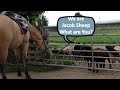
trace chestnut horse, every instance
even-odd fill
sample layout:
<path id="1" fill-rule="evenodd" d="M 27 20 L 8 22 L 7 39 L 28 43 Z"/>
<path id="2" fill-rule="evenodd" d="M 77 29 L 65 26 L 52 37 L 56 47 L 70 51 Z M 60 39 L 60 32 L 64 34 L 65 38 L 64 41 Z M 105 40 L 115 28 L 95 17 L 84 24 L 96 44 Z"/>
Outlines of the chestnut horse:
<path id="1" fill-rule="evenodd" d="M 5 65 L 7 61 L 8 51 L 10 50 L 14 50 L 16 57 L 17 64 L 18 68 L 18 76 L 21 76 L 20 65 L 19 63 L 20 59 L 20 54 L 23 54 L 21 55 L 23 62 L 25 71 L 24 72 L 26 76 L 26 79 L 31 79 L 31 77 L 28 72 L 27 67 L 27 62 L 26 57 L 27 59 L 27 54 L 29 46 L 29 39 L 33 40 L 36 44 L 37 49 L 38 48 L 41 48 L 43 51 L 45 48 L 42 42 L 43 42 L 43 40 L 42 36 L 37 29 L 33 25 L 29 24 L 29 29 L 26 34 L 21 34 L 21 30 L 18 24 L 10 18 L 4 15 L 0 14 L 0 68 L 1 74 L 3 79 L 7 79 L 6 75 L 5 74 Z"/>

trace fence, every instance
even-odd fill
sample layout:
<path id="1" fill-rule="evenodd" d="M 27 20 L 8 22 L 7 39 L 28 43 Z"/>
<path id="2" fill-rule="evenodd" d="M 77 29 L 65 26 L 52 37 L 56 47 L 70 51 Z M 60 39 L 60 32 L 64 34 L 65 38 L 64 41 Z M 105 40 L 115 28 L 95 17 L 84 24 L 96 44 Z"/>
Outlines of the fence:
<path id="1" fill-rule="evenodd" d="M 83 60 L 78 60 L 78 61 L 73 58 L 76 57 L 83 58 L 86 56 L 65 55 L 55 54 L 55 55 L 51 53 L 51 48 L 56 45 L 62 46 L 61 51 L 65 46 L 69 45 L 73 46 L 77 44 L 60 43 L 53 43 L 49 42 L 49 49 L 48 53 L 50 53 L 46 55 L 46 57 L 40 56 L 40 53 L 42 56 L 42 53 L 38 52 L 37 51 L 35 48 L 34 43 L 30 44 L 30 48 L 28 54 L 28 58 L 29 62 L 33 64 L 44 65 L 56 66 L 69 67 L 75 67 L 85 69 L 91 69 L 89 68 L 94 69 L 105 70 L 116 71 L 120 71 L 120 69 L 115 68 L 111 69 L 108 68 L 108 65 L 111 64 L 112 66 L 117 65 L 115 66 L 120 65 L 120 63 L 108 63 L 106 60 L 106 67 L 104 68 L 97 68 L 95 67 L 96 62 L 91 62 L 92 64 L 92 67 L 87 67 L 87 64 L 90 63 L 90 62 L 86 62 L 86 61 L 82 59 Z M 119 34 L 107 34 L 101 33 L 103 34 L 95 34 L 92 36 L 102 36 L 100 37 L 104 36 L 108 38 L 109 38 L 110 42 L 112 40 L 114 40 L 112 41 L 116 43 L 112 44 L 95 44 L 94 45 L 93 40 L 91 36 L 90 43 L 86 44 L 87 45 L 88 45 L 92 47 L 99 46 L 103 46 L 107 45 L 111 46 L 115 45 L 116 46 L 120 46 L 119 42 L 115 41 L 117 40 L 112 39 L 112 37 L 110 36 L 115 36 L 119 37 Z M 56 32 L 56 28 L 57 29 L 54 25 L 53 27 L 44 27 L 44 30 L 49 32 L 53 31 L 51 32 Z M 49 34 L 49 38 L 54 37 L 54 38 L 57 37 L 63 37 L 59 35 L 57 35 Z M 99 58 L 109 58 L 114 59 L 118 58 L 119 60 L 119 57 L 96 57 Z M 93 60 L 95 56 L 94 57 L 92 53 L 92 56 L 88 56 L 91 57 L 92 57 Z M 93 51 L 88 51 L 91 52 L 93 53 L 95 51 L 91 50 Z M 104 52 L 111 52 L 109 51 L 101 51 Z M 14 58 L 15 59 L 13 56 L 12 58 L 12 62 Z M 100 62 L 99 61 L 99 65 L 100 63 L 102 64 L 104 63 Z M 97 30 L 99 31 L 103 30 L 101 29 Z M 74 50 L 68 50 L 71 51 L 76 51 Z M 49 58 L 47 55 L 50 55 Z M 11 58 L 9 61 L 11 62 Z M 109 31 L 110 26 L 108 29 Z M 39 53 L 38 54 L 38 55 L 35 54 Z M 103 27 L 106 28 L 108 27 Z M 110 51 L 113 52 L 115 51 Z M 100 28 L 99 26 L 98 28 Z"/>
<path id="2" fill-rule="evenodd" d="M 51 57 L 49 59 L 45 59 L 48 60 L 46 64 L 46 65 L 55 66 L 69 67 L 73 67 L 85 69 L 91 69 L 89 68 L 94 69 L 104 70 L 115 71 L 120 71 L 120 68 L 115 68 L 119 66 L 120 66 L 120 63 L 116 62 L 117 63 L 108 63 L 106 59 L 105 63 L 101 62 L 97 63 L 100 64 L 104 64 L 107 66 L 104 68 L 97 68 L 96 66 L 97 62 L 93 62 L 94 58 L 105 58 L 116 59 L 120 59 L 119 57 L 103 57 L 95 56 L 92 54 L 92 56 L 87 56 L 85 57 L 90 57 L 92 58 L 92 62 L 87 62 L 84 60 L 80 60 L 78 61 L 74 60 L 74 57 L 84 58 L 85 56 L 70 55 L 58 54 L 54 54 L 51 52 Z M 88 45 L 92 47 L 105 47 L 106 45 L 111 46 L 116 46 L 120 47 L 119 41 L 115 41 L 117 40 L 113 39 L 114 35 L 115 37 L 119 37 L 120 36 L 119 32 L 118 34 L 113 34 L 115 33 L 109 34 L 102 33 L 100 34 L 94 34 L 93 36 L 98 36 L 103 37 L 103 36 L 109 39 L 109 40 L 115 42 L 112 44 L 94 44 L 93 42 L 93 38 L 91 37 L 90 41 L 92 42 L 89 43 L 84 45 Z M 51 48 L 54 48 L 54 46 L 64 46 L 59 50 L 67 51 L 62 49 L 64 48 L 64 47 L 68 45 L 69 46 L 73 46 L 77 44 L 60 43 L 49 43 L 50 49 L 49 50 L 51 51 L 52 50 Z M 104 27 L 104 30 L 106 29 L 110 31 L 111 30 L 115 29 L 114 32 L 117 28 L 118 31 L 120 28 L 120 27 L 116 27 L 116 26 L 113 25 L 113 27 L 107 27 L 107 26 L 105 27 L 106 26 L 102 27 L 96 27 L 98 28 L 102 28 L 100 29 L 96 29 L 97 31 L 101 31 Z M 50 32 L 52 32 L 50 31 L 54 32 L 56 31 L 56 27 L 44 27 Z M 54 38 L 59 37 L 63 37 L 59 35 L 55 35 L 51 34 L 49 36 L 49 38 L 54 37 Z M 98 52 L 106 52 L 110 53 L 111 52 L 115 52 L 120 53 L 119 51 L 109 51 L 105 50 L 107 51 L 96 51 Z M 92 63 L 92 67 L 88 67 L 87 65 L 88 63 Z M 111 69 L 110 70 L 108 66 L 111 64 L 113 68 Z M 89 52 L 93 52 L 91 53 L 96 52 L 92 50 L 90 51 L 86 51 Z M 77 51 L 75 50 L 69 50 L 70 52 L 73 51 Z M 85 52 L 85 50 L 81 51 L 80 49 L 81 52 Z"/>

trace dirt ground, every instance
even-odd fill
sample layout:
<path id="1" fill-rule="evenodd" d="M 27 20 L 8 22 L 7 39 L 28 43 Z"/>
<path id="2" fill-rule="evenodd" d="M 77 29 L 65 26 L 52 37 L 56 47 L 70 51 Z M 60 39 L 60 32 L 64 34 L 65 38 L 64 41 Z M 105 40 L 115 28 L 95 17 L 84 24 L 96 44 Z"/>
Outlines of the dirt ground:
<path id="1" fill-rule="evenodd" d="M 120 79 L 120 72 L 105 71 L 101 71 L 97 73 L 92 73 L 94 72 L 89 71 L 86 69 L 71 68 L 65 68 L 63 69 L 62 69 L 58 71 L 44 72 L 29 72 L 33 80 L 34 79 Z M 17 73 L 7 73 L 6 75 L 8 79 L 25 79 L 25 77 L 24 73 L 22 73 L 22 77 L 17 77 Z"/>
<path id="2" fill-rule="evenodd" d="M 98 73 L 94 73 L 90 71 L 89 71 L 86 69 L 71 68 L 65 68 L 63 69 L 62 69 L 58 71 L 44 72 L 29 72 L 33 80 L 34 79 L 120 79 L 120 72 L 106 71 L 99 71 Z M 22 75 L 24 76 L 20 77 L 17 77 L 17 73 L 7 73 L 6 75 L 8 79 L 25 79 L 25 76 L 23 72 Z M 104 48 L 106 47 L 102 46 L 100 47 Z M 1 79 L 1 75 L 0 77 Z"/>

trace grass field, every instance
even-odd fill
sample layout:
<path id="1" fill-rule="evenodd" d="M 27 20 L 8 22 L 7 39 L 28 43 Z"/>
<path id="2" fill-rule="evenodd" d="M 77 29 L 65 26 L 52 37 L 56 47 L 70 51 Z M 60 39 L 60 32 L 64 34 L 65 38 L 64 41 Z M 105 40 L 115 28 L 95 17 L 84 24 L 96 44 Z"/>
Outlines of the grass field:
<path id="1" fill-rule="evenodd" d="M 81 43 L 92 44 L 90 43 L 97 44 L 119 44 L 120 42 L 120 30 L 99 30 L 95 31 L 95 32 L 93 36 L 82 36 L 76 37 L 78 38 L 74 37 L 69 37 L 71 36 L 67 37 L 70 38 L 68 39 L 72 41 L 74 38 L 76 38 L 75 41 L 74 39 L 74 43 L 79 43 L 77 42 Z M 63 36 L 59 36 L 57 37 L 49 37 L 49 42 L 52 43 L 68 43 L 64 40 Z M 62 48 L 66 46 L 62 45 L 56 44 L 58 45 L 51 45 L 51 47 L 58 48 Z M 54 35 L 52 36 L 59 35 L 58 32 L 53 32 L 49 31 L 49 35 L 51 36 Z M 68 61 L 63 63 L 67 64 L 65 63 L 70 64 L 72 64 Z M 114 34 L 114 36 L 106 36 L 110 34 Z M 104 34 L 100 36 L 95 35 L 98 34 Z M 56 62 L 60 64 L 62 62 Z M 115 35 L 116 33 L 116 37 Z M 54 64 L 54 61 L 53 62 Z"/>
<path id="2" fill-rule="evenodd" d="M 50 66 L 42 66 L 38 65 L 40 66 L 34 65 L 28 65 L 28 71 L 41 72 L 55 71 L 58 70 L 62 69 L 62 67 Z M 5 72 L 7 73 L 16 72 L 17 74 L 17 66 L 13 65 L 15 66 L 11 65 L 7 65 L 5 68 Z M 22 65 L 21 67 L 21 71 L 24 72 L 24 69 Z"/>
<path id="3" fill-rule="evenodd" d="M 116 43 L 120 43 L 120 36 L 108 36 L 112 38 L 109 38 L 103 35 L 104 36 L 96 36 L 92 35 L 94 36 L 80 36 L 75 39 L 74 42 L 76 43 L 80 42 L 78 43 L 91 43 L 92 40 L 94 44 L 109 44 L 107 43 L 111 44 Z M 120 30 L 98 30 L 97 32 L 96 30 L 94 34 L 115 34 L 120 35 Z M 61 36 L 59 37 L 49 37 L 50 43 L 66 43 L 63 37 Z M 49 35 L 59 35 L 58 32 L 49 32 Z M 67 37 L 70 39 L 68 40 L 72 40 L 76 37 L 70 37 L 71 36 Z"/>
<path id="4" fill-rule="evenodd" d="M 90 44 L 93 39 L 93 44 L 116 44 L 120 43 L 120 35 L 119 37 L 120 33 L 120 30 L 98 30 L 97 32 L 96 30 L 94 34 L 116 34 L 119 36 L 109 36 L 112 38 L 109 38 L 105 36 L 93 36 L 95 35 L 91 36 L 82 36 L 81 38 L 81 36 L 76 38 L 74 42 L 76 43 L 80 42 L 78 43 L 83 43 Z M 29 71 L 43 72 L 48 71 L 52 71 L 61 69 L 61 67 L 53 67 L 49 66 L 51 67 L 47 66 L 43 67 L 44 66 L 31 66 L 29 65 L 28 67 Z M 62 36 L 58 37 L 49 37 L 49 42 L 52 43 L 66 43 L 66 42 Z M 8 72 L 16 72 L 17 70 L 16 66 L 7 66 L 5 71 Z M 58 32 L 53 32 L 49 31 L 49 35 L 59 35 Z M 65 46 L 59 45 L 53 45 L 52 47 L 63 47 Z M 76 37 L 69 37 L 69 40 L 71 40 Z M 65 62 L 66 64 L 70 64 L 70 62 Z M 21 68 L 22 70 L 23 72 L 23 67 Z M 62 62 L 57 62 L 60 63 Z"/>

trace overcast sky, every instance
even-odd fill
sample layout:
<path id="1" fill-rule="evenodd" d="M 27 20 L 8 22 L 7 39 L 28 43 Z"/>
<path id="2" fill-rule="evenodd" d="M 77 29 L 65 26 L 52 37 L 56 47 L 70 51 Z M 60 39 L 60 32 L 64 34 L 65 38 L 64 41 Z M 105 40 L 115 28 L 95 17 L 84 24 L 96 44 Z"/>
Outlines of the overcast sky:
<path id="1" fill-rule="evenodd" d="M 57 25 L 57 21 L 59 17 L 66 16 L 75 16 L 73 15 L 77 12 L 81 12 L 79 13 L 85 16 L 89 16 L 94 18 L 95 22 L 101 21 L 105 21 L 114 20 L 120 21 L 120 11 L 45 11 L 45 14 L 44 14 L 47 18 L 49 22 L 49 24 L 47 25 L 52 26 L 56 26 Z"/>

